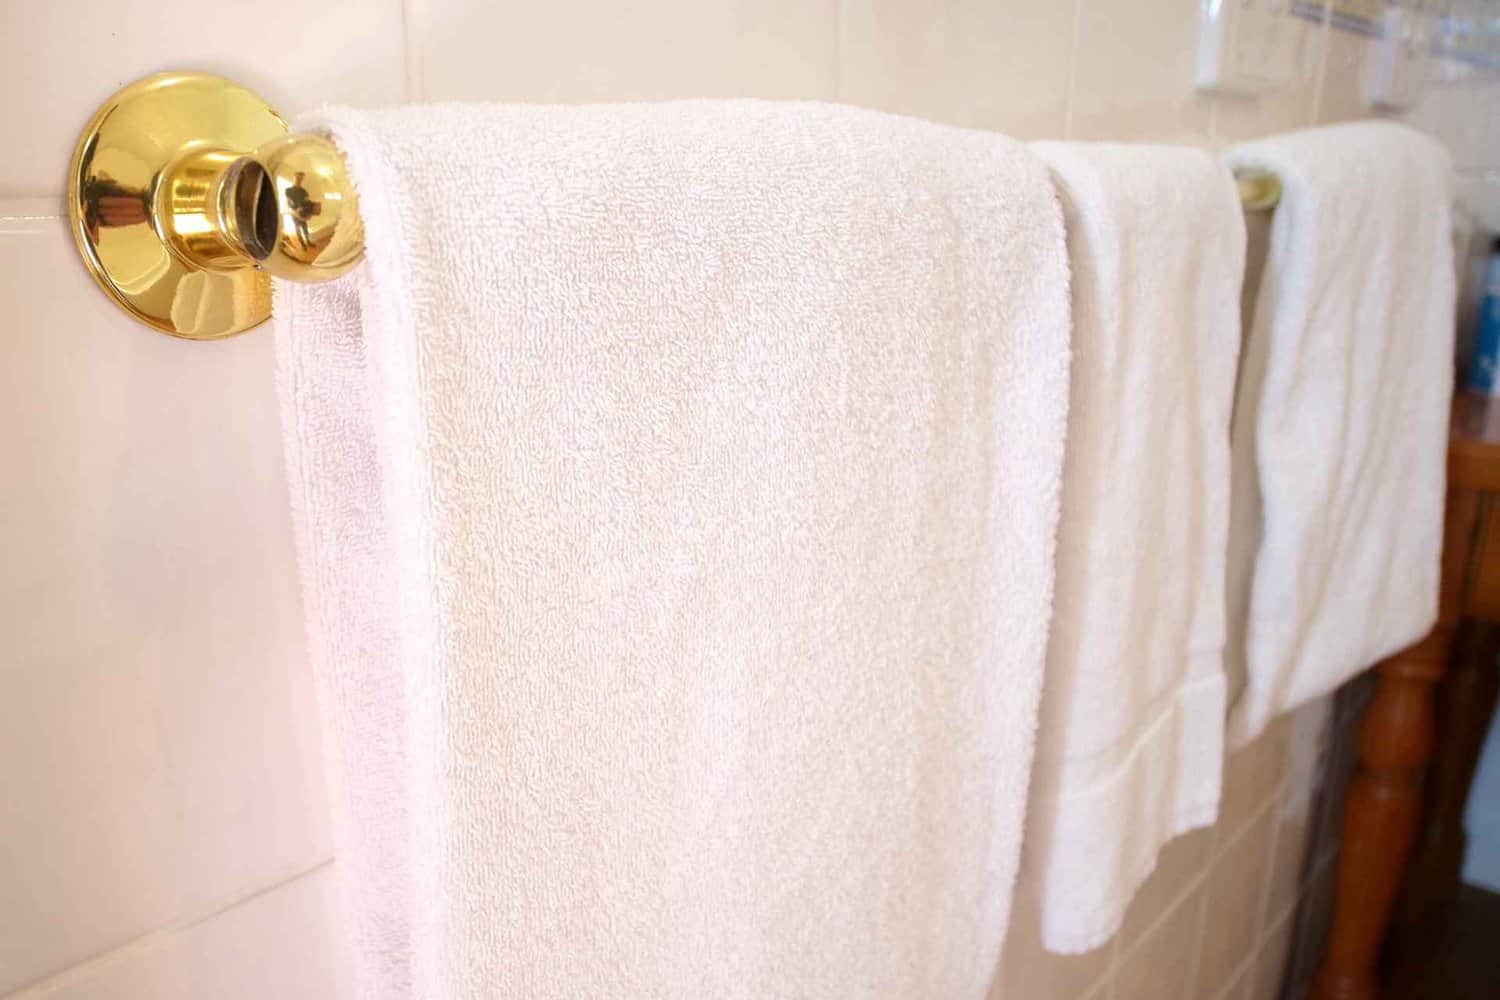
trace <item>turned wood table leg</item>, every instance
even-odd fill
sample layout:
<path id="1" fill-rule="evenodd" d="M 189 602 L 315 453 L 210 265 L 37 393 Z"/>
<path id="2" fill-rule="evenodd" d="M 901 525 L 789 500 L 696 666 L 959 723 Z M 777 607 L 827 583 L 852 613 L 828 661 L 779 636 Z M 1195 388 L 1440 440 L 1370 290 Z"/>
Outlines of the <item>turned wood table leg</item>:
<path id="1" fill-rule="evenodd" d="M 1421 812 L 1421 779 L 1434 742 L 1434 685 L 1442 674 L 1449 644 L 1449 630 L 1440 626 L 1420 644 L 1378 665 L 1376 690 L 1360 721 L 1358 738 L 1360 766 L 1346 797 L 1335 893 L 1334 916 L 1323 964 L 1313 981 L 1314 1000 L 1373 1000 L 1377 997 L 1376 960 Z"/>
<path id="2" fill-rule="evenodd" d="M 1451 900 L 1458 885 L 1466 841 L 1463 818 L 1469 792 L 1500 691 L 1500 676 L 1496 670 L 1496 657 L 1500 650 L 1500 629 L 1485 621 L 1465 620 L 1458 630 L 1453 656 L 1439 690 L 1437 706 L 1439 748 L 1427 775 L 1424 791 L 1424 815 L 1401 895 L 1398 924 L 1415 933 L 1433 907 Z"/>
<path id="3" fill-rule="evenodd" d="M 1450 485 L 1445 516 L 1438 624 L 1424 640 L 1377 665 L 1376 689 L 1362 716 L 1358 732 L 1359 768 L 1346 796 L 1337 867 L 1333 917 L 1323 961 L 1313 981 L 1312 1000 L 1375 1000 L 1379 994 L 1376 964 L 1423 809 L 1423 775 L 1435 741 L 1435 684 L 1442 678 L 1467 595 L 1478 534 L 1488 509 L 1480 493 Z"/>

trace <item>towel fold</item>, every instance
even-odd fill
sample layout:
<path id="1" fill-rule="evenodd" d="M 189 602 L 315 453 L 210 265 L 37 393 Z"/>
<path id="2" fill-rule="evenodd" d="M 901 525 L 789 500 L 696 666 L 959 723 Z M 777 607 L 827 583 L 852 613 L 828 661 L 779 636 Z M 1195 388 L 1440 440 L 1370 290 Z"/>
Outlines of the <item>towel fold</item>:
<path id="1" fill-rule="evenodd" d="M 361 197 L 369 259 L 336 286 L 277 287 L 280 382 L 308 619 L 337 789 L 339 851 L 367 997 L 983 997 L 999 953 L 1018 856 L 1049 613 L 1068 378 L 1067 261 L 1060 216 L 1044 167 L 1004 137 L 827 105 L 698 102 L 660 106 L 334 110 L 316 120 L 342 146 Z"/>
<path id="2" fill-rule="evenodd" d="M 1054 952 L 1083 952 L 1099 946 L 1118 929 L 1126 906 L 1168 838 L 1216 819 L 1224 726 L 1224 582 L 1229 496 L 1229 431 L 1239 339 L 1238 302 L 1244 262 L 1244 226 L 1233 177 L 1217 158 L 1189 148 L 1040 142 L 1032 147 L 1050 166 L 1064 209 L 1072 274 L 1073 358 L 1054 612 L 1024 863 L 1028 889 L 1040 902 L 1044 945 Z"/>
<path id="3" fill-rule="evenodd" d="M 1305 703 L 1421 637 L 1435 621 L 1444 501 L 1447 422 L 1451 395 L 1455 295 L 1450 231 L 1451 167 L 1443 147 L 1410 128 L 1388 123 L 1357 123 L 1302 131 L 1249 144 L 1230 151 L 1232 165 L 1269 169 L 1281 179 L 1282 197 L 1273 217 L 1267 263 L 1246 340 L 1233 429 L 1234 477 L 1230 569 L 1231 651 L 1244 658 L 1246 686 L 1231 715 L 1230 740 L 1237 745 L 1253 739 L 1275 715 Z"/>

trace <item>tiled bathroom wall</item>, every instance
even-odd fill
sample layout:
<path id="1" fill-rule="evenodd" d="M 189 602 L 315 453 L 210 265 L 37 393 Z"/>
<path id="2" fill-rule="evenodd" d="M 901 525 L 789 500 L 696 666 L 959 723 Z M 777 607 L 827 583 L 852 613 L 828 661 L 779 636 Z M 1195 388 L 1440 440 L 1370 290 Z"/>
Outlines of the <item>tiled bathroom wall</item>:
<path id="1" fill-rule="evenodd" d="M 1199 0 L 551 0 L 327 0 L 313 5 L 281 0 L 0 2 L 0 312 L 0 810 L 0 998 L 290 1000 L 345 997 L 316 719 L 305 665 L 273 393 L 270 338 L 261 330 L 225 343 L 180 343 L 132 325 L 95 291 L 79 265 L 61 213 L 65 167 L 77 130 L 100 101 L 129 80 L 165 67 L 215 70 L 254 86 L 289 113 L 323 102 L 484 99 L 536 102 L 734 96 L 842 100 L 1030 137 L 1149 139 L 1216 146 L 1281 129 L 1366 115 L 1358 83 L 1369 39 L 1298 21 L 1299 81 L 1281 92 L 1252 99 L 1206 99 L 1191 89 Z M 1304 865 L 1307 831 L 1316 825 L 1318 707 L 1291 717 L 1231 760 L 1222 821 L 1171 844 L 1116 940 L 1089 956 L 1043 957 L 1022 897 L 994 993 L 1005 1000 L 1269 997 L 1278 989 L 1297 899 L 1326 890 L 1329 854 L 1321 845 Z M 1453 149 L 1464 203 L 1500 228 L 1500 85 L 1453 64 L 1410 117 Z"/>

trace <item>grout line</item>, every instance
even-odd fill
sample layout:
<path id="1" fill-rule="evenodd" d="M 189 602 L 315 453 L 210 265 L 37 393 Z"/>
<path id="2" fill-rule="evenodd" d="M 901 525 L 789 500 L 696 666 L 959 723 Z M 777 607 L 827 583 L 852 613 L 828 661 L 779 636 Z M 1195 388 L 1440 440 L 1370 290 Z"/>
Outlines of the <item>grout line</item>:
<path id="1" fill-rule="evenodd" d="M 1311 113 L 1309 119 L 1304 124 L 1309 126 L 1317 124 L 1321 118 L 1328 62 L 1331 45 L 1331 21 L 1333 0 L 1323 0 L 1323 15 L 1318 30 L 1318 61 L 1315 73 L 1313 93 L 1310 105 Z"/>
<path id="2" fill-rule="evenodd" d="M 1208 874 L 1239 840 L 1248 835 L 1255 825 L 1274 808 L 1280 799 L 1283 778 L 1261 804 L 1241 825 L 1239 829 L 1226 835 L 1221 842 L 1215 840 L 1209 861 L 1201 875 L 1205 880 Z M 1201 904 L 1193 958 L 1190 982 L 1196 990 L 1202 970 L 1202 954 L 1207 932 L 1209 906 L 1206 892 Z M 1270 872 L 1268 859 L 1258 900 L 1254 926 L 1247 961 L 1256 954 L 1260 945 L 1261 921 L 1269 892 Z M 1229 986 L 1233 985 L 1238 969 L 1229 978 Z M 1269 840 L 1275 841 L 1275 833 Z"/>
<path id="3" fill-rule="evenodd" d="M 1063 140 L 1073 140 L 1076 91 L 1076 75 L 1078 68 L 1078 55 L 1080 47 L 1084 0 L 1074 0 L 1072 32 L 1068 56 L 1068 69 L 1065 90 L 1063 132 Z"/>
<path id="4" fill-rule="evenodd" d="M 837 102 L 844 100 L 846 71 L 845 62 L 846 32 L 846 0 L 832 0 L 833 8 L 833 26 L 834 30 L 833 45 L 834 54 L 833 63 L 833 100 Z"/>
<path id="5" fill-rule="evenodd" d="M 402 35 L 403 95 L 406 103 L 419 103 L 426 100 L 422 56 L 419 44 L 421 32 L 414 30 L 414 23 L 427 23 L 413 8 L 423 0 L 400 0 L 400 22 Z"/>
<path id="6" fill-rule="evenodd" d="M 57 195 L 52 197 L 34 196 L 10 196 L 0 197 L 0 222 L 17 220 L 34 221 L 65 218 L 66 214 L 63 195 Z"/>
<path id="7" fill-rule="evenodd" d="M 1136 940 L 1129 949 L 1122 948 L 1119 943 L 1120 933 L 1114 935 L 1109 972 L 1112 977 L 1121 962 L 1129 959 L 1140 945 L 1186 902 L 1207 880 L 1208 874 L 1222 855 L 1243 836 L 1276 804 L 1280 785 L 1277 791 L 1270 794 L 1232 835 L 1218 838 L 1211 845 L 1207 862 L 1186 884 L 1182 890 L 1166 905 L 1155 919 L 1138 933 Z M 1207 920 L 1206 900 L 1200 911 L 1198 938 L 1201 944 L 1203 927 Z M 1196 966 L 1201 955 L 1201 947 L 1194 952 L 1194 976 L 1198 970 Z"/>
<path id="8" fill-rule="evenodd" d="M 1268 935 L 1279 932 L 1282 926 L 1289 923 L 1294 919 L 1297 906 L 1296 899 L 1283 908 L 1274 920 L 1269 921 Z M 1267 941 L 1261 941 L 1261 948 L 1265 945 Z"/>
<path id="9" fill-rule="evenodd" d="M 239 907 L 252 902 L 333 865 L 334 859 L 330 857 L 274 883 L 259 888 L 205 913 L 154 929 L 116 946 L 81 959 L 60 970 L 31 981 L 2 996 L 0 1000 L 40 1000 L 62 988 L 80 983 L 99 969 L 129 956 L 148 952 L 161 942 L 203 924 Z"/>
<path id="10" fill-rule="evenodd" d="M 1278 821 L 1278 816 L 1272 814 L 1272 830 L 1265 849 L 1268 855 L 1265 859 L 1263 883 L 1259 888 L 1254 930 L 1250 955 L 1255 957 L 1264 946 L 1267 937 L 1268 923 L 1268 913 L 1271 901 L 1271 888 L 1275 880 L 1275 863 L 1281 840 L 1286 824 Z M 1291 782 L 1284 773 L 1269 804 L 1273 809 L 1283 803 Z"/>
<path id="11" fill-rule="evenodd" d="M 1194 933 L 1188 980 L 1188 989 L 1194 992 L 1198 987 L 1198 980 L 1202 972 L 1202 959 L 1206 939 L 1209 908 L 1208 889 L 1205 883 L 1199 903 L 1199 912 Z M 1210 872 L 1218 862 L 1218 854 L 1211 854 L 1209 861 L 1200 874 L 1200 882 L 1206 883 Z"/>
<path id="12" fill-rule="evenodd" d="M 1121 962 L 1120 957 L 1121 949 L 1120 940 L 1122 935 L 1117 931 L 1111 940 L 1110 953 L 1106 968 L 1107 979 L 1102 994 L 1101 1000 L 1113 1000 L 1117 991 L 1117 986 Z"/>
<path id="13" fill-rule="evenodd" d="M 1254 947 L 1250 952 L 1231 972 L 1224 987 L 1216 995 L 1215 1000 L 1228 1000 L 1238 987 L 1243 991 L 1248 989 L 1253 971 L 1254 960 L 1258 957 L 1258 947 Z M 1239 979 L 1243 975 L 1248 977 L 1244 980 Z"/>
<path id="14" fill-rule="evenodd" d="M 1156 930 L 1182 906 L 1188 905 L 1190 896 L 1206 881 L 1208 872 L 1212 866 L 1212 858 L 1208 863 L 1188 881 L 1187 885 L 1162 911 L 1154 920 L 1137 934 L 1137 938 L 1130 948 L 1121 949 L 1116 944 L 1117 957 L 1122 962 L 1129 959 Z M 1115 938 L 1116 942 L 1120 936 L 1117 932 Z"/>

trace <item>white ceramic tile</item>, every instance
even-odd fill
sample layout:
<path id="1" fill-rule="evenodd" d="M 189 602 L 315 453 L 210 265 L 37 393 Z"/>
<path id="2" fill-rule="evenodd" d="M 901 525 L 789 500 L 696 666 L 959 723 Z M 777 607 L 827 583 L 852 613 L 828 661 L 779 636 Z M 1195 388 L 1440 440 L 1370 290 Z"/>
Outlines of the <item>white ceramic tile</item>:
<path id="1" fill-rule="evenodd" d="M 121 86 L 143 76 L 166 69 L 194 69 L 219 73 L 255 89 L 286 114 L 324 103 L 380 104 L 399 101 L 403 92 L 401 0 L 322 0 L 314 5 L 283 0 L 218 0 L 211 4 L 182 0 L 71 0 L 59 2 L 0 2 L 0 127 L 0 196 L 60 196 L 66 187 L 65 172 L 80 129 L 97 107 Z"/>
<path id="2" fill-rule="evenodd" d="M 1209 871 L 1205 885 L 1205 919 L 1194 997 L 1213 997 L 1228 987 L 1256 946 L 1266 885 L 1274 809 L 1268 807 L 1240 833 L 1221 847 Z"/>
<path id="3" fill-rule="evenodd" d="M 264 1000 L 351 1000 L 354 995 L 331 864 L 255 896 L 189 926 L 156 933 L 20 992 L 9 1000 Z"/>
<path id="4" fill-rule="evenodd" d="M 1369 37 L 1335 27 L 1330 29 L 1328 36 L 1328 50 L 1321 94 L 1317 112 L 1317 123 L 1330 123 L 1371 117 L 1374 113 L 1365 98 L 1365 73 L 1370 51 L 1376 43 Z"/>
<path id="5" fill-rule="evenodd" d="M 1203 887 L 1199 886 L 1181 900 L 1131 949 L 1121 951 L 1113 994 L 1115 1000 L 1191 1000 L 1195 995 L 1190 992 L 1194 953 L 1199 947 L 1199 933 L 1205 921 L 1202 909 L 1204 898 Z"/>
<path id="6" fill-rule="evenodd" d="M 474 0 L 412 0 L 408 22 L 419 95 L 428 100 L 493 100 L 532 103 L 649 100 L 701 97 L 832 98 L 834 90 L 837 41 L 837 0 L 729 0 L 707 3 L 696 0 L 653 0 L 621 4 L 606 0 L 555 0 L 545 3 L 504 0 L 485 4 Z"/>
<path id="7" fill-rule="evenodd" d="M 1040 939 L 1039 903 L 1029 882 L 1024 877 L 1013 902 L 1010 925 L 1003 951 L 1000 968 L 991 989 L 990 1000 L 1012 1000 L 1019 997 L 1028 1000 L 1078 1000 L 1106 977 L 1113 948 L 1113 941 L 1082 955 L 1062 955 L 1047 953 Z"/>
<path id="8" fill-rule="evenodd" d="M 932 4 L 909 0 L 844 0 L 841 15 L 839 100 L 960 125 L 998 130 L 1020 138 L 1062 138 L 1075 24 L 1073 3 L 1035 3 L 1024 0 L 947 0 Z"/>
<path id="9" fill-rule="evenodd" d="M 1254 970 L 1254 964 L 1247 960 L 1241 967 L 1228 985 L 1215 996 L 1215 1000 L 1248 1000 L 1248 992 L 1251 987 Z"/>
<path id="10" fill-rule="evenodd" d="M 1227 96 L 1216 98 L 1213 116 L 1214 141 L 1216 145 L 1228 145 L 1270 134 L 1305 127 L 1313 123 L 1322 53 L 1329 31 L 1322 23 L 1288 14 L 1281 14 L 1292 49 L 1293 79 L 1267 92 L 1251 96 Z"/>
<path id="11" fill-rule="evenodd" d="M 1194 81 L 1200 0 L 1140 0 L 1126 5 L 1115 0 L 1081 0 L 1070 131 L 1070 138 L 1190 142 L 1207 140 L 1210 132 L 1210 99 L 1194 90 Z"/>
<path id="12" fill-rule="evenodd" d="M 1307 847 L 1312 828 L 1318 780 L 1324 770 L 1327 732 L 1331 706 L 1329 698 L 1321 698 L 1293 712 L 1289 725 L 1287 764 L 1281 790 L 1272 821 L 1275 830 L 1268 882 L 1265 920 L 1271 924 L 1290 912 L 1296 904 L 1305 870 Z"/>
<path id="13" fill-rule="evenodd" d="M 1279 790 L 1288 762 L 1288 741 L 1291 730 L 1290 717 L 1283 715 L 1272 721 L 1253 742 L 1228 754 L 1225 765 L 1218 823 L 1221 841 L 1236 835 L 1242 828 Z"/>
<path id="14" fill-rule="evenodd" d="M 1285 975 L 1287 962 L 1292 941 L 1293 914 L 1288 912 L 1266 931 L 1255 958 L 1250 990 L 1247 1000 L 1274 1000 L 1279 995 Z"/>
<path id="15" fill-rule="evenodd" d="M 1456 179 L 1455 197 L 1480 225 L 1491 232 L 1500 232 L 1500 169 L 1484 173 L 1460 173 Z"/>
<path id="16" fill-rule="evenodd" d="M 1182 897 L 1207 867 L 1215 834 L 1214 828 L 1205 828 L 1182 835 L 1168 842 L 1159 853 L 1154 870 L 1135 895 L 1128 908 L 1119 935 L 1122 948 L 1129 948 L 1166 913 L 1177 900 Z"/>
<path id="17" fill-rule="evenodd" d="M 157 928 L 190 919 L 317 864 L 330 854 L 310 683 L 306 670 L 267 329 L 207 345 L 174 340 L 128 321 L 87 279 L 61 219 L 0 223 L 0 492 L 0 629 L 6 648 L 0 671 L 0 831 L 0 993 Z"/>
<path id="18" fill-rule="evenodd" d="M 1415 108 L 1403 116 L 1405 121 L 1427 132 L 1446 146 L 1458 170 L 1478 170 L 1500 166 L 1500 78 L 1488 74 L 1481 76 L 1465 72 L 1444 73 L 1438 71 L 1433 74 L 1440 78 L 1427 85 Z"/>

